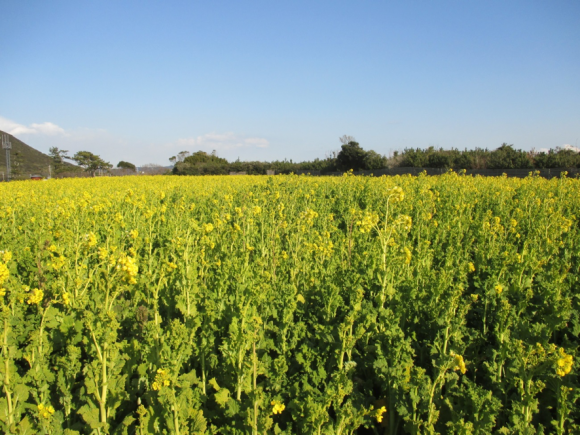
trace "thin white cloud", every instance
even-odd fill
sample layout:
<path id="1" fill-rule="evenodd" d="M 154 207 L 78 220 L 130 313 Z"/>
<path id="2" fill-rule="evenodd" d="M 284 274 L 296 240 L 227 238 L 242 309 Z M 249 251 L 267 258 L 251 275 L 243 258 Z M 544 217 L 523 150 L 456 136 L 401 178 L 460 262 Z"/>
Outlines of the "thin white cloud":
<path id="1" fill-rule="evenodd" d="M 576 152 L 580 152 L 580 148 L 572 145 L 570 144 L 565 144 L 561 147 L 565 150 L 570 150 Z"/>
<path id="2" fill-rule="evenodd" d="M 68 134 L 63 128 L 51 122 L 35 123 L 26 126 L 0 116 L 0 129 L 14 136 L 33 135 L 56 136 L 67 136 Z"/>
<path id="3" fill-rule="evenodd" d="M 202 136 L 178 139 L 177 146 L 183 148 L 189 148 L 193 147 L 211 150 L 230 150 L 244 148 L 266 148 L 270 145 L 268 139 L 257 137 L 249 137 L 231 132 L 227 132 L 225 133 L 209 133 Z"/>

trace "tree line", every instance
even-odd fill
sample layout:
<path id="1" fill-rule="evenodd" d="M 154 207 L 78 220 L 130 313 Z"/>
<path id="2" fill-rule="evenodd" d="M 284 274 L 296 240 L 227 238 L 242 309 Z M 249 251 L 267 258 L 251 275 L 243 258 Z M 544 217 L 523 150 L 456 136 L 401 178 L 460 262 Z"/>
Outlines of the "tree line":
<path id="1" fill-rule="evenodd" d="M 373 170 L 402 167 L 417 168 L 462 169 L 525 169 L 580 168 L 580 154 L 575 147 L 550 149 L 542 152 L 518 150 L 511 144 L 504 143 L 495 150 L 477 148 L 472 150 L 446 149 L 430 147 L 425 149 L 417 148 L 407 148 L 388 157 L 371 150 L 364 150 L 354 137 L 345 135 L 340 138 L 341 148 L 322 159 L 298 162 L 286 159 L 269 162 L 261 161 L 229 161 L 217 155 L 216 151 L 209 153 L 199 151 L 192 153 L 184 150 L 169 159 L 174 166 L 171 172 L 175 175 L 223 175 L 231 173 L 244 173 L 252 175 L 266 174 L 270 171 L 277 173 L 288 173 L 304 171 L 327 173 L 346 171 Z M 79 151 L 72 156 L 68 156 L 68 151 L 53 147 L 49 152 L 56 175 L 77 170 L 82 170 L 94 176 L 99 171 L 108 171 L 114 166 L 89 151 Z M 116 168 L 136 171 L 135 164 L 121 160 Z M 74 161 L 78 166 L 69 165 L 65 160 Z"/>
<path id="2" fill-rule="evenodd" d="M 88 151 L 79 151 L 72 156 L 72 157 L 68 155 L 69 150 L 62 150 L 57 147 L 51 147 L 49 150 L 49 155 L 52 160 L 55 175 L 62 174 L 68 172 L 74 172 L 80 169 L 91 174 L 93 176 L 99 171 L 103 171 L 108 172 L 113 166 L 112 164 L 104 160 L 99 156 Z M 122 169 L 127 169 L 132 171 L 136 171 L 136 166 L 133 164 L 125 161 L 121 161 L 117 164 L 117 168 Z M 77 165 L 76 167 L 66 162 L 65 160 L 73 160 Z"/>
<path id="3" fill-rule="evenodd" d="M 346 171 L 351 169 L 355 171 L 402 167 L 423 168 L 460 169 L 533 169 L 556 168 L 580 168 L 580 153 L 570 148 L 558 148 L 540 152 L 519 150 L 514 148 L 513 144 L 504 143 L 495 150 L 477 148 L 473 150 L 444 149 L 431 147 L 426 149 L 414 148 L 406 148 L 401 152 L 395 152 L 390 158 L 371 150 L 366 152 L 352 136 L 344 136 L 340 138 L 342 144 L 340 151 L 335 152 L 323 159 L 315 159 L 311 161 L 295 162 L 288 160 L 268 162 L 254 161 L 246 162 L 238 161 L 230 162 L 218 156 L 215 151 L 210 154 L 203 151 L 192 153 L 183 151 L 169 159 L 174 165 L 172 173 L 176 175 L 220 175 L 235 172 L 244 172 L 248 174 L 266 174 L 268 170 L 277 173 L 287 173 L 303 171 L 316 171 L 322 173 Z"/>

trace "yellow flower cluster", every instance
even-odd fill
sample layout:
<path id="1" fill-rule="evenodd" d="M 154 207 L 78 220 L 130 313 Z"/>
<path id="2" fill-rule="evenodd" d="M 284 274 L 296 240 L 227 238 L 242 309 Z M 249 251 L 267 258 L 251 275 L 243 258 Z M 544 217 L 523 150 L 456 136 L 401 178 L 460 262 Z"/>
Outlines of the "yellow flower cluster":
<path id="1" fill-rule="evenodd" d="M 397 186 L 393 188 L 392 188 L 390 192 L 389 198 L 391 202 L 401 202 L 403 201 L 405 196 L 402 188 L 401 188 Z"/>
<path id="2" fill-rule="evenodd" d="M 273 414 L 281 414 L 283 410 L 284 412 L 285 406 L 285 405 L 279 401 L 275 400 L 274 399 L 271 403 L 272 407 L 273 405 L 273 411 L 272 409 Z"/>
<path id="3" fill-rule="evenodd" d="M 40 303 L 44 298 L 44 293 L 41 289 L 36 288 L 34 289 L 33 289 L 30 295 L 27 300 L 27 303 L 31 305 L 35 305 Z"/>
<path id="4" fill-rule="evenodd" d="M 562 377 L 570 373 L 573 363 L 573 357 L 565 352 L 565 348 L 558 348 L 559 357 L 556 363 L 557 367 L 556 371 L 558 375 Z"/>
<path id="5" fill-rule="evenodd" d="M 164 387 L 166 387 L 170 385 L 169 374 L 167 370 L 163 369 L 158 369 L 155 378 L 154 382 L 152 384 L 152 389 L 156 391 L 160 390 Z"/>
<path id="6" fill-rule="evenodd" d="M 387 411 L 385 406 L 382 406 L 374 412 L 373 416 L 375 417 L 377 422 L 380 423 L 383 421 L 383 413 L 384 415 Z"/>
<path id="7" fill-rule="evenodd" d="M 406 247 L 403 248 L 405 255 L 405 264 L 410 264 L 412 259 L 412 254 L 410 250 Z"/>
<path id="8" fill-rule="evenodd" d="M 450 354 L 454 359 L 453 363 L 454 363 L 453 367 L 452 367 L 454 371 L 460 370 L 459 371 L 463 374 L 465 374 L 467 370 L 466 367 L 463 357 L 463 356 L 456 354 L 452 351 Z"/>
<path id="9" fill-rule="evenodd" d="M 89 247 L 93 247 L 97 245 L 97 239 L 95 234 L 91 232 L 85 236 L 85 238 Z"/>
<path id="10" fill-rule="evenodd" d="M 42 405 L 44 404 L 39 404 L 37 408 L 38 408 L 39 416 L 43 419 L 48 420 L 53 415 L 55 411 L 53 407 L 51 405 L 47 406 Z"/>
<path id="11" fill-rule="evenodd" d="M 69 306 L 71 303 L 70 294 L 67 292 L 66 292 L 62 295 L 63 303 L 64 305 Z"/>
<path id="12" fill-rule="evenodd" d="M 2 254 L 2 260 L 4 263 L 8 263 L 12 258 L 12 253 L 9 251 L 0 251 L 0 254 Z"/>
<path id="13" fill-rule="evenodd" d="M 134 258 L 129 256 L 123 255 L 117 260 L 117 269 L 122 271 L 126 274 L 124 280 L 130 284 L 137 284 L 136 277 L 138 273 L 138 267 Z"/>
<path id="14" fill-rule="evenodd" d="M 361 220 L 356 221 L 356 225 L 358 226 L 361 233 L 370 233 L 373 227 L 378 223 L 379 217 L 377 213 L 370 212 L 365 212 Z"/>
<path id="15" fill-rule="evenodd" d="M 10 273 L 8 268 L 4 263 L 0 263 L 0 285 L 1 285 L 8 280 Z"/>

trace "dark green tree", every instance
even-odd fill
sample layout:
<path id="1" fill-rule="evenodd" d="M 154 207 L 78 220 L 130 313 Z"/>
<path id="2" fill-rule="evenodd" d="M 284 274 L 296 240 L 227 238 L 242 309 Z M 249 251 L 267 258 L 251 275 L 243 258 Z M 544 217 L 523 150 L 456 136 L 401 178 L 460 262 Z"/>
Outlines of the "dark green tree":
<path id="1" fill-rule="evenodd" d="M 87 151 L 78 151 L 72 158 L 76 163 L 86 171 L 91 173 L 93 177 L 98 170 L 105 170 L 111 168 L 112 166 L 110 163 L 103 160 L 99 156 Z"/>
<path id="2" fill-rule="evenodd" d="M 57 147 L 51 147 L 49 150 L 49 156 L 52 158 L 54 173 L 58 174 L 66 171 L 66 165 L 64 159 L 72 159 L 68 155 L 68 150 L 61 150 Z"/>
<path id="3" fill-rule="evenodd" d="M 503 143 L 499 148 L 492 152 L 490 154 L 487 160 L 487 169 L 521 169 L 532 168 L 533 166 L 532 162 L 528 154 L 524 151 L 514 149 L 512 144 Z"/>
<path id="4" fill-rule="evenodd" d="M 120 161 L 117 165 L 117 168 L 126 169 L 133 170 L 131 171 L 136 171 L 136 166 L 133 164 L 129 162 L 124 161 Z"/>
<path id="5" fill-rule="evenodd" d="M 365 161 L 366 153 L 362 147 L 360 147 L 359 143 L 351 140 L 347 143 L 342 145 L 340 151 L 337 156 L 337 166 L 339 170 L 347 171 L 351 169 L 357 171 L 365 168 Z"/>

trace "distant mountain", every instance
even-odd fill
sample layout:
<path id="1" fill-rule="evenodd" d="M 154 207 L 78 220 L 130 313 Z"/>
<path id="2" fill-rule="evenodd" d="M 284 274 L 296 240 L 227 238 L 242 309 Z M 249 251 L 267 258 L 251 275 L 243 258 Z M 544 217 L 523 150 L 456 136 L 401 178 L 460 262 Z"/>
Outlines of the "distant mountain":
<path id="1" fill-rule="evenodd" d="M 10 151 L 10 157 L 12 169 L 13 179 L 27 179 L 34 174 L 40 175 L 47 178 L 49 174 L 49 165 L 52 165 L 53 177 L 54 175 L 54 168 L 52 160 L 49 156 L 31 147 L 12 135 L 9 135 L 12 148 Z M 4 176 L 0 175 L 0 180 L 6 177 L 6 151 L 0 147 L 0 172 Z M 72 170 L 77 167 L 74 165 L 70 164 Z M 0 135 L 6 132 L 0 131 Z"/>

